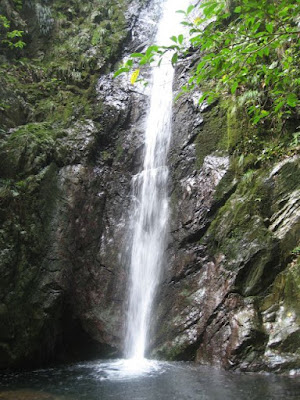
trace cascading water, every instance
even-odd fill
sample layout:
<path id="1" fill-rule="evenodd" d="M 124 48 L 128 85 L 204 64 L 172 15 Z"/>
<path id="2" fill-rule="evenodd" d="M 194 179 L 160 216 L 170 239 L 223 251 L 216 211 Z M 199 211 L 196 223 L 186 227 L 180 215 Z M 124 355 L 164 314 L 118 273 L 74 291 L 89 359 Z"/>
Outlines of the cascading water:
<path id="1" fill-rule="evenodd" d="M 125 351 L 127 358 L 143 359 L 145 354 L 151 309 L 155 293 L 159 282 L 167 234 L 168 214 L 168 200 L 167 189 L 168 169 L 166 162 L 171 134 L 172 96 L 173 68 L 170 61 L 165 59 L 162 65 L 153 69 L 149 112 L 146 123 L 145 134 L 145 147 L 143 171 L 134 176 L 132 182 L 134 203 L 132 219 L 133 235 L 131 250 L 129 298 Z M 159 23 L 156 39 L 157 44 L 168 44 L 171 36 L 179 30 L 181 16 L 175 12 L 183 8 L 185 1 L 179 0 L 167 0 L 164 6 L 163 15 Z"/>

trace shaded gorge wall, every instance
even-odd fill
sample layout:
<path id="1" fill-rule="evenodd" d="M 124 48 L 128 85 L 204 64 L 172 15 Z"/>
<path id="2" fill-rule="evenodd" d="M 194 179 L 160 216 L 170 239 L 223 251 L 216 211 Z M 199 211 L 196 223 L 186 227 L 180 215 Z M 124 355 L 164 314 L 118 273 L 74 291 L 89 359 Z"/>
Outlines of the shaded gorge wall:
<path id="1" fill-rule="evenodd" d="M 127 266 L 121 256 L 125 240 L 127 212 L 129 208 L 131 176 L 140 163 L 139 156 L 142 149 L 142 125 L 148 96 L 130 90 L 123 82 L 113 81 L 110 72 L 122 53 L 147 44 L 155 32 L 155 26 L 160 10 L 156 3 L 150 7 L 144 2 L 92 2 L 87 5 L 75 1 L 67 5 L 55 1 L 47 4 L 53 18 L 51 29 L 45 33 L 36 15 L 28 12 L 28 3 L 17 13 L 9 2 L 5 3 L 7 15 L 26 27 L 27 46 L 17 59 L 8 51 L 2 55 L 2 96 L 5 106 L 1 110 L 1 160 L 0 164 L 1 182 L 0 200 L 1 218 L 0 362 L 2 367 L 39 365 L 54 359 L 81 358 L 120 354 L 123 338 L 124 306 Z"/>

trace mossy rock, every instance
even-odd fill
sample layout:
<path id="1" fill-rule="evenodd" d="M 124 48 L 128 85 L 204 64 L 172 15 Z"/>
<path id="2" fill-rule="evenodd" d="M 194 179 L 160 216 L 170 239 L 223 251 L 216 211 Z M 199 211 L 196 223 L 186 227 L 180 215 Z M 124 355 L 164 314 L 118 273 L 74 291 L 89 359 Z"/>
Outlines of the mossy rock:
<path id="1" fill-rule="evenodd" d="M 289 265 L 287 269 L 278 275 L 273 284 L 271 290 L 270 294 L 262 300 L 260 308 L 263 312 L 267 310 L 275 305 L 279 305 L 283 302 L 289 308 L 293 309 L 296 313 L 300 319 L 300 259 L 298 256 L 298 259 L 294 261 Z"/>
<path id="2" fill-rule="evenodd" d="M 25 176 L 29 174 L 36 173 L 49 164 L 52 156 L 55 143 L 55 139 L 56 133 L 50 125 L 45 123 L 35 123 L 31 124 L 28 124 L 17 129 L 14 132 L 7 135 L 6 139 L 2 144 L 0 148 L 1 159 L 0 166 L 1 176 L 7 178 L 12 178 L 18 176 Z"/>
<path id="3" fill-rule="evenodd" d="M 227 148 L 223 144 L 223 138 L 226 137 L 226 113 L 219 105 L 215 105 L 205 113 L 204 123 L 201 127 L 197 136 L 195 144 L 196 144 L 196 168 L 200 169 L 206 156 L 218 150 L 223 150 Z"/>
<path id="4" fill-rule="evenodd" d="M 93 1 L 86 3 L 70 2 L 66 4 L 58 0 L 44 6 L 34 0 L 20 9 L 15 9 L 11 16 L 24 21 L 28 32 L 27 45 L 23 50 L 22 59 L 7 61 L 8 65 L 0 65 L 1 71 L 1 87 L 0 91 L 3 95 L 0 107 L 0 123 L 5 129 L 34 122 L 55 124 L 65 127 L 69 126 L 77 119 L 92 118 L 99 113 L 96 104 L 95 81 L 105 69 L 109 69 L 119 56 L 121 45 L 127 35 L 125 13 L 127 5 L 127 1 Z M 51 15 L 52 27 L 47 33 L 42 33 L 44 23 L 41 19 L 38 10 L 41 6 L 47 9 Z M 64 23 L 68 24 L 64 27 L 60 25 Z"/>
<path id="5" fill-rule="evenodd" d="M 289 197 L 297 187 L 297 182 L 299 178 L 299 167 L 296 159 L 292 159 L 283 164 L 278 164 L 272 168 L 265 170 L 249 170 L 239 179 L 234 178 L 234 173 L 229 171 L 225 177 L 225 183 L 221 181 L 215 195 L 216 201 L 220 203 L 224 197 L 225 203 L 218 211 L 202 242 L 207 244 L 209 252 L 213 258 L 220 253 L 225 255 L 224 268 L 236 274 L 235 283 L 235 290 L 246 296 L 262 293 L 272 282 L 277 275 L 283 269 L 291 251 L 297 243 L 297 224 L 290 226 L 290 230 L 286 232 L 285 238 L 277 237 L 277 233 L 269 228 L 275 216 L 279 217 L 284 211 L 284 207 Z M 234 191 L 230 193 L 230 188 L 234 188 L 234 181 L 236 186 Z M 229 193 L 229 198 L 226 202 L 226 193 Z"/>

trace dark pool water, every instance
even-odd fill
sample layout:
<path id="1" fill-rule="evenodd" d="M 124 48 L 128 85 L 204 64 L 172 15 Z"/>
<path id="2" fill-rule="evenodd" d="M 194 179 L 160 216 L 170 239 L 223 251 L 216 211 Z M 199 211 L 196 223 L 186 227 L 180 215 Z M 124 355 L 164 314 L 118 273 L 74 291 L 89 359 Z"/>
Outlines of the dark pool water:
<path id="1" fill-rule="evenodd" d="M 104 400 L 108 399 L 119 400 L 187 400 L 195 399 L 200 400 L 237 400 L 300 399 L 300 377 L 285 377 L 273 375 L 262 375 L 225 372 L 220 370 L 188 363 L 173 363 L 150 361 L 146 361 L 138 365 L 122 360 L 108 362 L 96 361 L 75 364 L 58 368 L 43 369 L 27 372 L 0 375 L 0 400 Z"/>

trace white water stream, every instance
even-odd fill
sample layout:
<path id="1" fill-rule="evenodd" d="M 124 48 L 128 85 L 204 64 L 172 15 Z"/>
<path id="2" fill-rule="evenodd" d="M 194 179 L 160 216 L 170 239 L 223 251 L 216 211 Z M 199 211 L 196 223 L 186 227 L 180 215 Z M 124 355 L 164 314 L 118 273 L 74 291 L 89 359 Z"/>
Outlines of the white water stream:
<path id="1" fill-rule="evenodd" d="M 167 157 L 171 134 L 171 127 L 172 105 L 173 100 L 172 87 L 174 71 L 170 61 L 165 59 L 160 67 L 153 68 L 150 104 L 145 130 L 145 149 L 143 170 L 133 177 L 132 186 L 134 201 L 134 208 L 132 217 L 133 233 L 130 262 L 129 303 L 127 321 L 127 331 L 125 345 L 125 353 L 127 358 L 132 358 L 136 360 L 143 360 L 147 344 L 151 310 L 153 301 L 160 278 L 166 241 L 169 213 L 167 187 L 168 176 Z M 180 23 L 182 15 L 175 12 L 180 9 L 185 9 L 188 5 L 188 0 L 166 0 L 162 17 L 159 24 L 155 43 L 161 45 L 170 44 L 170 36 L 180 33 Z"/>

